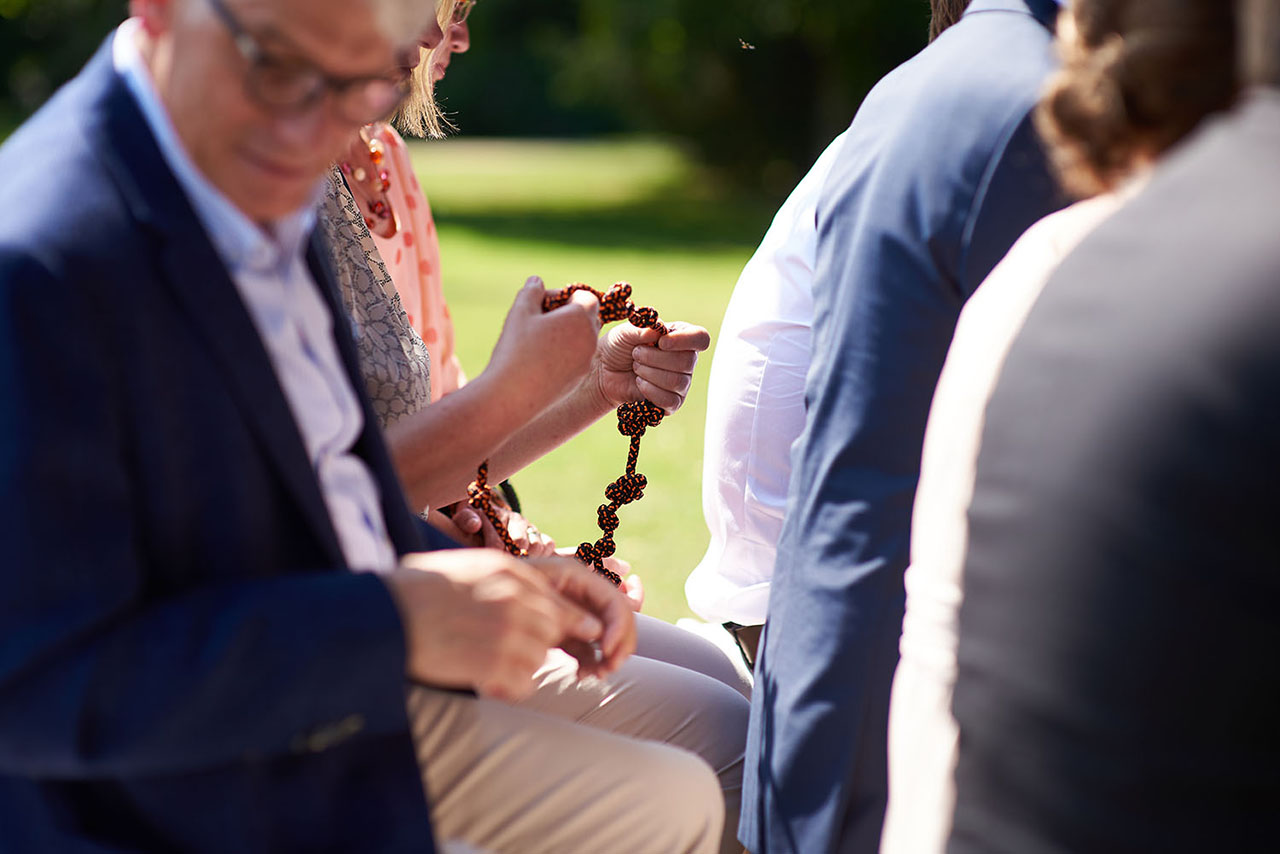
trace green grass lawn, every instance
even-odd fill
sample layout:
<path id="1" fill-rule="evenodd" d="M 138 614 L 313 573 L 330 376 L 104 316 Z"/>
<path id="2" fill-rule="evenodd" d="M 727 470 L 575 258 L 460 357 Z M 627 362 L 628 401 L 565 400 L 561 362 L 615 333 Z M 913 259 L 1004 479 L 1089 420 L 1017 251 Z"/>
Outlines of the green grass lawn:
<path id="1" fill-rule="evenodd" d="M 413 144 L 414 164 L 434 210 L 440 236 L 445 288 L 457 329 L 461 361 L 473 376 L 484 367 L 512 298 L 527 276 L 540 274 L 551 288 L 579 280 L 601 289 L 623 278 L 634 284 L 636 301 L 656 307 L 665 320 L 685 320 L 705 326 L 715 335 L 737 276 L 766 228 L 775 204 L 765 199 L 734 197 L 711 186 L 676 148 L 654 141 L 526 142 L 463 139 Z M 682 583 L 705 549 L 707 536 L 701 513 L 700 488 L 706 381 L 711 352 L 699 361 L 695 382 L 683 409 L 645 436 L 639 466 L 650 482 L 644 499 L 623 509 L 618 551 L 645 580 L 647 594 L 646 612 L 670 621 L 689 614 Z M 564 546 L 598 538 L 595 508 L 604 501 L 603 487 L 623 472 L 627 444 L 610 416 L 515 478 L 527 515 Z"/>

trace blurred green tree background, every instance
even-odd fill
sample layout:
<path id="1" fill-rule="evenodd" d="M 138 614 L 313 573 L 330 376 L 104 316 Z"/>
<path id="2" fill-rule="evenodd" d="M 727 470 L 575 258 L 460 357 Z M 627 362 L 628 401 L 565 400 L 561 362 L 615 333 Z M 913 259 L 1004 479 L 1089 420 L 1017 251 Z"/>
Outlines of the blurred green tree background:
<path id="1" fill-rule="evenodd" d="M 127 6 L 126 0 L 0 0 L 0 80 L 4 83 L 0 103 L 0 129 L 10 129 L 41 104 L 62 83 L 71 78 L 89 58 L 109 31 L 124 18 Z"/>
<path id="2" fill-rule="evenodd" d="M 480 0 L 470 22 L 478 56 L 459 64 L 442 87 L 442 98 L 466 135 L 578 137 L 633 132 L 662 135 L 683 142 L 701 162 L 742 189 L 784 194 L 834 135 L 847 125 L 863 95 L 879 77 L 924 45 L 930 11 L 926 0 Z M 31 112 L 83 64 L 126 11 L 126 0 L 0 0 L 0 122 L 11 127 Z"/>

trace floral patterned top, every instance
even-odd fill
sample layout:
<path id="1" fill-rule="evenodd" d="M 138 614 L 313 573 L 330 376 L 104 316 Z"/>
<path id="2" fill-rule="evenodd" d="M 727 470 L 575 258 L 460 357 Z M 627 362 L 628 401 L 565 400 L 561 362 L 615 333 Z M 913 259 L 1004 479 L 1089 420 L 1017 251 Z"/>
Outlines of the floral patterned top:
<path id="1" fill-rule="evenodd" d="M 330 174 L 327 189 L 319 210 L 319 223 L 328 244 L 343 303 L 352 324 L 366 387 L 376 416 L 383 428 L 424 408 L 431 400 L 431 358 L 428 347 L 411 324 L 396 289 L 359 209 L 339 170 L 335 167 Z"/>

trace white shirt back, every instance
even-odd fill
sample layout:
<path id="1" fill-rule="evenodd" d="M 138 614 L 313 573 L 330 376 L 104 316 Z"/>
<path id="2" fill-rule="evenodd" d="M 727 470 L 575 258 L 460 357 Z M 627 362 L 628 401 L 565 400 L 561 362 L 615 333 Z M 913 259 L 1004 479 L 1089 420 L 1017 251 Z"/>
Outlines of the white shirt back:
<path id="1" fill-rule="evenodd" d="M 781 207 L 758 248 L 740 276 L 723 319 L 710 375 L 704 448 L 703 511 L 711 537 L 708 550 L 685 584 L 690 607 L 708 621 L 756 625 L 764 622 L 791 471 L 791 447 L 805 425 L 804 386 L 811 359 L 813 284 L 817 242 L 816 203 L 845 137 L 843 133 L 832 142 Z"/>

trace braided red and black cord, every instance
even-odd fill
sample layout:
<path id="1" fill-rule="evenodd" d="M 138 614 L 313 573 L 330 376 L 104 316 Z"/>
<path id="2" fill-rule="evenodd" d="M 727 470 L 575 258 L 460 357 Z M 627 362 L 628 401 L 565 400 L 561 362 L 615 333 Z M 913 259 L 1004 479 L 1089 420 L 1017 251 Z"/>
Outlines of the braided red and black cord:
<path id="1" fill-rule="evenodd" d="M 614 533 L 619 526 L 618 509 L 641 498 L 648 481 L 644 475 L 636 471 L 641 439 L 647 428 L 659 426 L 665 415 L 664 410 L 647 400 L 622 404 L 617 410 L 619 432 L 630 439 L 624 474 L 606 487 L 605 496 L 610 503 L 599 505 L 596 521 L 603 534 L 595 543 L 581 543 L 574 557 L 619 586 L 622 578 L 604 566 L 603 561 L 616 552 Z M 630 298 L 632 291 L 629 283 L 619 282 L 603 293 L 579 282 L 544 295 L 543 312 L 564 306 L 576 291 L 587 290 L 600 300 L 600 320 L 605 323 L 627 320 L 637 327 L 655 329 L 661 338 L 668 330 L 653 307 L 636 307 Z M 526 557 L 528 552 L 516 545 L 494 508 L 492 495 L 487 483 L 488 461 L 480 464 L 476 479 L 468 488 L 468 504 L 489 518 L 508 552 L 519 557 Z"/>

